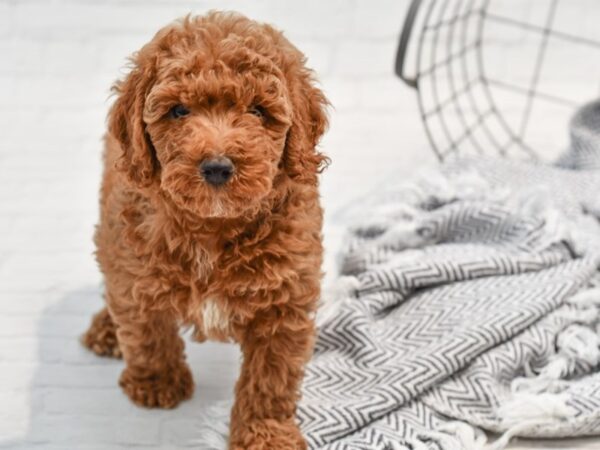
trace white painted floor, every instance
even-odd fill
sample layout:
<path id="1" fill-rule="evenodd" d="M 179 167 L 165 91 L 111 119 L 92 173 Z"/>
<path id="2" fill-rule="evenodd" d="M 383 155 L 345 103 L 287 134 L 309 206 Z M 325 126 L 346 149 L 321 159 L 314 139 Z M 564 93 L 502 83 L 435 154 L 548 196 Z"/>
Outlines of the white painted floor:
<path id="1" fill-rule="evenodd" d="M 93 257 L 92 234 L 97 215 L 97 196 L 100 174 L 100 140 L 104 128 L 109 86 L 121 72 L 126 56 L 148 40 L 159 27 L 182 14 L 217 8 L 238 9 L 252 17 L 278 24 L 306 54 L 322 80 L 323 88 L 332 101 L 331 129 L 321 145 L 334 162 L 322 178 L 322 193 L 326 214 L 327 271 L 332 274 L 333 256 L 342 239 L 343 211 L 387 180 L 410 177 L 420 167 L 436 163 L 419 119 L 415 93 L 392 76 L 393 56 L 407 0 L 256 1 L 118 0 L 0 0 L 0 447 L 14 449 L 77 449 L 173 448 L 190 446 L 194 436 L 194 417 L 217 400 L 229 398 L 238 371 L 239 355 L 235 346 L 218 344 L 188 345 L 188 356 L 197 384 L 195 397 L 174 411 L 149 411 L 133 407 L 116 385 L 123 362 L 97 358 L 83 349 L 76 340 L 87 327 L 91 314 L 101 307 L 101 280 Z M 597 438 L 573 442 L 522 443 L 512 448 L 600 448 Z"/>

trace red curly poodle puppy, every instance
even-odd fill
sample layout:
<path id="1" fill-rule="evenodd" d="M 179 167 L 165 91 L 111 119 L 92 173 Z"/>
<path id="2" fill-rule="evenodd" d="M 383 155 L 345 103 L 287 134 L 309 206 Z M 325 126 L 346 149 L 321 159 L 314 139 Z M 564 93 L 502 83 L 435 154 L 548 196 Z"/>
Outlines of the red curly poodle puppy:
<path id="1" fill-rule="evenodd" d="M 171 408 L 192 395 L 193 382 L 178 331 L 181 325 L 194 326 L 196 339 L 234 340 L 242 346 L 243 362 L 231 418 L 230 449 L 306 449 L 306 444 L 296 424 L 295 413 L 304 366 L 311 353 L 315 330 L 313 318 L 320 289 L 322 250 L 321 235 L 322 215 L 318 192 L 318 174 L 327 159 L 315 149 L 326 127 L 326 97 L 314 86 L 312 72 L 305 67 L 305 57 L 276 30 L 232 13 L 212 13 L 204 17 L 186 18 L 163 29 L 133 57 L 131 73 L 114 87 L 118 97 L 110 112 L 101 195 L 101 216 L 95 238 L 98 260 L 105 279 L 107 308 L 97 314 L 82 341 L 98 355 L 123 356 L 126 365 L 119 382 L 125 392 L 135 403 L 149 407 Z"/>

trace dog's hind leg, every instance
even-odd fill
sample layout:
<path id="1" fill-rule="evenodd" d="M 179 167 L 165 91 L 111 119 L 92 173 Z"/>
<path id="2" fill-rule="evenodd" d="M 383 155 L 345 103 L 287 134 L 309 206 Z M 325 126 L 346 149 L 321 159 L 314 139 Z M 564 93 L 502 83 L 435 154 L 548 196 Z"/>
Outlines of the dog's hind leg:
<path id="1" fill-rule="evenodd" d="M 117 327 L 109 313 L 106 306 L 93 317 L 89 328 L 81 338 L 82 344 L 98 355 L 119 358 L 123 357 L 121 351 L 117 337 Z"/>

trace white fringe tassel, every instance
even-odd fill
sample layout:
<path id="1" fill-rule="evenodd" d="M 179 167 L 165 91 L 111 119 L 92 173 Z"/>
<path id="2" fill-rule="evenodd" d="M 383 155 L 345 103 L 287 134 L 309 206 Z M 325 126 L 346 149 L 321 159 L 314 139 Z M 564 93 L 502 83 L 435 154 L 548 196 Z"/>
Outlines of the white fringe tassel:
<path id="1" fill-rule="evenodd" d="M 459 421 L 451 421 L 439 426 L 437 430 L 443 433 L 449 434 L 457 440 L 461 449 L 464 450 L 483 450 L 487 442 L 487 435 L 480 429 L 465 422 Z"/>
<path id="2" fill-rule="evenodd" d="M 539 426 L 548 424 L 558 420 L 564 420 L 574 416 L 575 411 L 566 405 L 566 397 L 560 395 L 544 393 L 545 394 L 520 394 L 504 405 L 498 410 L 498 414 L 502 419 L 502 425 L 506 426 L 506 430 L 495 442 L 489 442 L 485 433 L 480 429 L 465 422 L 455 421 L 444 424 L 438 428 L 438 431 L 449 434 L 459 442 L 461 449 L 468 450 L 503 450 L 513 437 L 529 433 Z"/>
<path id="3" fill-rule="evenodd" d="M 561 317 L 569 323 L 556 337 L 557 353 L 551 356 L 545 367 L 536 375 L 529 365 L 525 367 L 526 377 L 515 378 L 511 385 L 511 398 L 497 410 L 497 415 L 505 432 L 495 441 L 488 444 L 486 435 L 479 429 L 463 422 L 450 422 L 440 427 L 439 431 L 452 435 L 465 450 L 503 450 L 512 438 L 521 435 L 532 435 L 536 428 L 553 424 L 573 418 L 576 411 L 567 404 L 568 396 L 560 393 L 570 385 L 563 377 L 569 376 L 577 363 L 592 368 L 600 365 L 600 337 L 598 329 L 600 320 L 600 288 L 592 288 L 574 295 L 567 303 L 576 308 L 563 311 Z"/>
<path id="4" fill-rule="evenodd" d="M 593 288 L 581 292 L 572 297 L 567 303 L 578 308 L 564 311 L 562 317 L 571 323 L 558 334 L 556 339 L 557 351 L 549 360 L 547 364 L 536 377 L 530 368 L 526 372 L 527 377 L 516 378 L 511 384 L 512 398 L 498 409 L 497 413 L 507 431 L 488 448 L 491 450 L 502 450 L 514 436 L 532 433 L 537 427 L 550 425 L 574 417 L 575 410 L 567 405 L 567 395 L 560 394 L 568 387 L 568 382 L 562 379 L 570 374 L 577 363 L 592 368 L 600 364 L 600 337 L 593 327 L 599 320 L 600 288 Z"/>

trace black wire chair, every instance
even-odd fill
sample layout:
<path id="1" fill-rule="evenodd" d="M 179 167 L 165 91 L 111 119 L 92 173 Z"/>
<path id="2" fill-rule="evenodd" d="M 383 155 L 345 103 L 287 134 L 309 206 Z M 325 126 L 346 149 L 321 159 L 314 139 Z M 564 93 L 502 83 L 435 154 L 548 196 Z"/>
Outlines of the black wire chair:
<path id="1" fill-rule="evenodd" d="M 566 142 L 558 137 L 567 136 L 567 120 L 578 106 L 600 95 L 600 31 L 600 0 L 522 0 L 518 2 L 503 0 L 413 0 L 407 13 L 397 52 L 396 73 L 406 84 L 417 90 L 420 110 L 427 135 L 439 160 L 455 155 L 477 154 L 532 159 L 547 159 L 565 148 Z M 407 75 L 407 66 L 411 61 L 414 65 L 414 75 Z M 549 117 L 558 118 L 559 127 L 554 127 Z M 416 45 L 411 45 L 411 39 L 418 28 Z M 411 50 L 416 52 L 414 60 L 409 57 Z M 555 80 L 556 87 L 547 80 Z"/>

